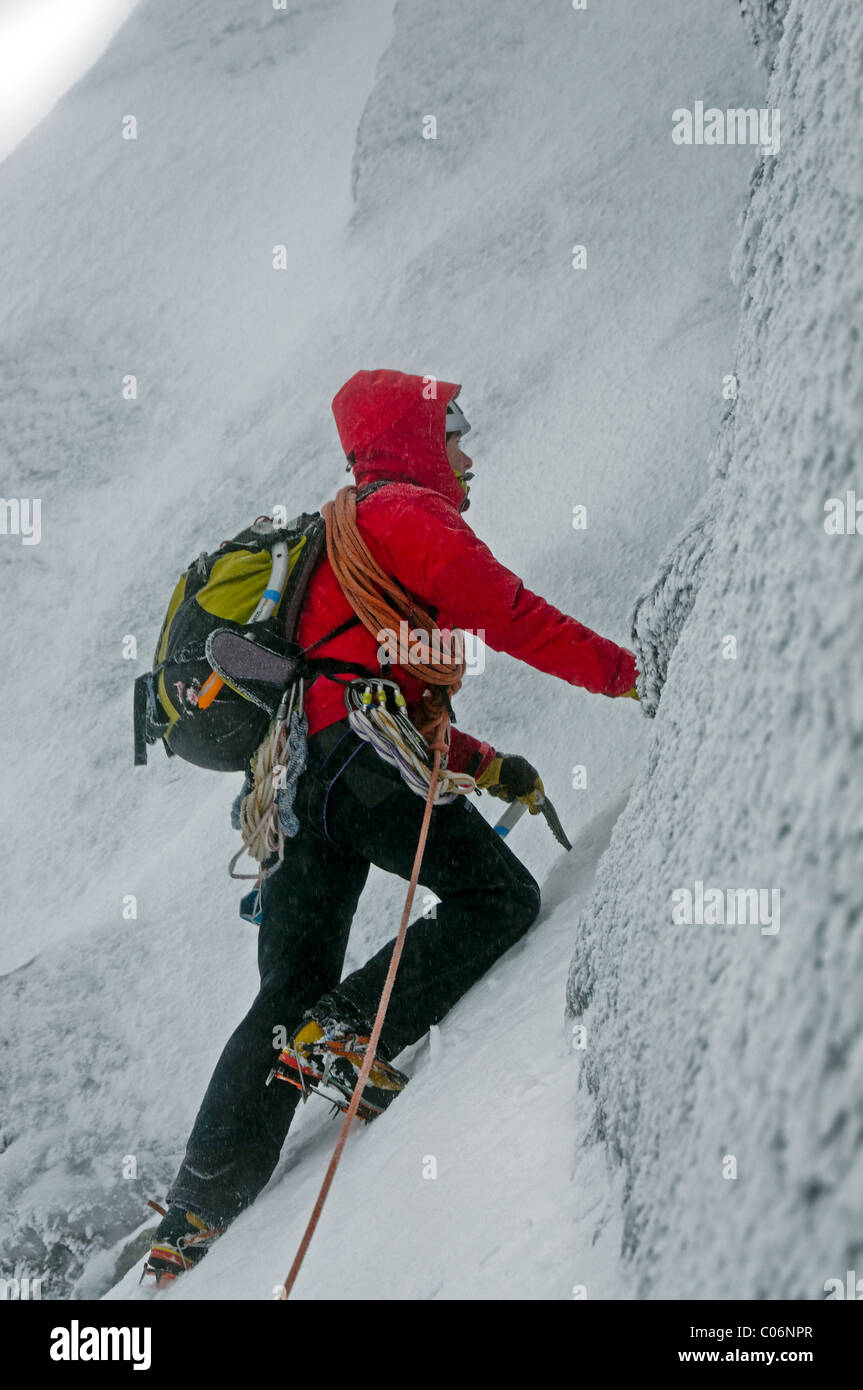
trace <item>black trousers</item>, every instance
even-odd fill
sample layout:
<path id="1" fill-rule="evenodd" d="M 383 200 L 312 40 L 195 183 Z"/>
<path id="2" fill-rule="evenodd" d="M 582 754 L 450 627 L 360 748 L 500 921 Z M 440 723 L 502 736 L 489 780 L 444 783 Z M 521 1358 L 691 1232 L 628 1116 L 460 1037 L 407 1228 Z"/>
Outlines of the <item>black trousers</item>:
<path id="1" fill-rule="evenodd" d="M 351 923 L 371 865 L 409 879 L 425 804 L 344 720 L 309 739 L 309 765 L 298 786 L 295 808 L 302 828 L 287 844 L 280 868 L 264 881 L 258 951 L 261 990 L 223 1050 L 195 1121 L 181 1168 L 168 1194 L 168 1201 L 182 1203 L 211 1224 L 226 1224 L 253 1200 L 275 1169 L 300 1093 L 283 1082 L 264 1083 L 278 1053 L 282 1033 L 289 1037 L 322 994 L 333 995 L 372 1027 L 392 952 L 393 939 L 356 972 L 340 980 Z M 433 809 L 420 880 L 442 900 L 410 925 L 381 1040 L 391 1058 L 424 1035 L 531 925 L 540 908 L 540 891 L 534 879 L 466 797 Z"/>

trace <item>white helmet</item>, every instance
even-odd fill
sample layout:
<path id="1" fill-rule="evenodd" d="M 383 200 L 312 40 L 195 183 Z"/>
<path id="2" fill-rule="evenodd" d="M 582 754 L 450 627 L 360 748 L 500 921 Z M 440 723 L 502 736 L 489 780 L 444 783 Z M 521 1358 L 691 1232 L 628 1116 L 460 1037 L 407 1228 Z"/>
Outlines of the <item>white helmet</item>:
<path id="1" fill-rule="evenodd" d="M 468 433 L 471 428 L 466 418 L 454 398 L 447 403 L 446 418 L 446 434 L 456 432 L 462 435 Z"/>

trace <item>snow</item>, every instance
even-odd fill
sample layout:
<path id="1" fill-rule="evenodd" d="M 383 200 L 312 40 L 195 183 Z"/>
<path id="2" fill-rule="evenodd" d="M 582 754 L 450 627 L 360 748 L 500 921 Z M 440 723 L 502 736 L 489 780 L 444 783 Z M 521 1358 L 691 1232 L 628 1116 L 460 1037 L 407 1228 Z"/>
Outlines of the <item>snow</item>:
<path id="1" fill-rule="evenodd" d="M 0 161 L 6 157 L 48 113 L 60 97 L 93 65 L 134 6 L 137 0 L 79 0 L 73 8 L 61 0 L 6 0 L 0 13 Z"/>
<path id="2" fill-rule="evenodd" d="M 782 111 L 782 154 L 758 164 L 733 261 L 742 315 L 735 362 L 740 391 L 714 446 L 714 480 L 679 544 L 670 550 L 636 612 L 635 631 L 655 727 L 590 900 L 578 920 L 568 994 L 570 1012 L 590 1029 L 584 1072 L 602 1113 L 604 1134 L 625 1178 L 624 1249 L 637 1297 L 681 1298 L 707 1286 L 717 1298 L 823 1299 L 826 1281 L 859 1266 L 863 1164 L 860 1121 L 863 1048 L 861 1001 L 859 748 L 863 734 L 863 653 L 860 642 L 861 536 L 827 534 L 824 504 L 858 487 L 863 397 L 858 370 L 863 281 L 861 262 L 861 179 L 855 129 L 863 63 L 863 14 L 852 7 L 791 3 L 766 99 Z M 781 930 L 769 936 L 756 924 L 672 926 L 671 894 L 698 881 L 722 888 L 770 888 L 781 893 Z M 737 1159 L 737 1178 L 722 1175 L 727 1155 Z M 722 653 L 729 635 L 737 639 L 736 659 Z"/>
<path id="3" fill-rule="evenodd" d="M 741 15 L 756 49 L 756 55 L 764 67 L 771 69 L 782 34 L 785 17 L 789 7 L 790 0 L 739 0 Z"/>
<path id="4" fill-rule="evenodd" d="M 305 1299 L 366 1296 L 381 1299 L 571 1298 L 576 1285 L 586 1285 L 591 1297 L 624 1297 L 618 1266 L 620 1206 L 606 1180 L 603 1151 L 589 1135 L 590 1106 L 573 1091 L 579 1057 L 563 1019 L 561 989 L 570 943 L 568 918 L 554 906 L 583 901 L 618 808 L 595 824 L 549 877 L 543 923 L 451 1011 L 444 1023 L 401 1057 L 412 1080 L 399 1100 L 399 1124 L 378 1121 L 352 1135 L 294 1296 Z M 229 1237 L 216 1244 L 194 1278 L 173 1288 L 170 1298 L 268 1299 L 285 1278 L 311 1211 L 339 1128 L 322 1103 L 311 1098 L 293 1125 L 284 1157 L 265 1195 L 232 1226 Z M 140 1296 L 137 1265 L 109 1297 Z M 502 1015 L 507 1030 L 487 1026 Z M 574 1121 L 583 1134 L 574 1147 Z"/>
<path id="5" fill-rule="evenodd" d="M 5 496 L 42 498 L 42 543 L 3 535 L 0 556 L 11 624 L 4 669 L 4 840 L 2 1274 L 45 1274 L 44 1298 L 102 1295 L 138 1258 L 127 1242 L 170 1181 L 216 1057 L 255 991 L 254 933 L 235 916 L 239 890 L 226 879 L 234 780 L 155 758 L 146 772 L 131 768 L 131 680 L 147 665 L 173 578 L 194 555 L 281 501 L 291 512 L 320 505 L 345 479 L 328 401 L 358 366 L 393 365 L 462 382 L 475 467 L 470 523 L 531 586 L 608 636 L 627 641 L 629 611 L 712 484 L 707 459 L 723 417 L 722 376 L 732 368 L 738 306 L 727 263 L 756 151 L 676 147 L 670 139 L 672 110 L 696 97 L 736 106 L 761 104 L 761 80 L 735 6 L 703 0 L 636 6 L 616 0 L 583 11 L 515 2 L 291 3 L 289 10 L 142 0 L 103 57 L 0 168 L 0 247 L 6 274 L 0 373 Z M 564 857 L 543 826 L 524 818 L 511 841 L 543 885 L 545 908 L 535 928 L 401 1064 L 413 1077 L 396 1110 L 353 1136 L 296 1296 L 354 1297 L 359 1260 L 380 1297 L 547 1298 L 630 1297 L 633 1216 L 629 1050 L 595 1002 L 583 1055 L 564 1020 L 565 982 L 576 922 L 587 968 L 631 1002 L 632 975 L 601 953 L 605 909 L 589 896 L 592 876 L 617 821 L 599 880 L 623 926 L 655 897 L 649 853 L 608 882 L 631 811 L 617 820 L 634 777 L 641 821 L 667 837 L 668 778 L 648 810 L 643 774 L 682 696 L 670 676 L 652 727 L 632 703 L 591 698 L 489 651 L 485 673 L 467 681 L 458 701 L 459 724 L 535 762 L 576 848 Z M 171 1298 L 264 1298 L 285 1273 L 335 1139 L 335 1126 L 309 1103 L 293 1127 L 270 1188 Z M 352 969 L 395 930 L 403 886 L 376 872 L 360 906 L 345 968 Z M 789 714 L 778 679 L 748 716 Z M 371 1219 L 355 1193 L 378 1188 L 384 1172 L 387 1192 Z M 701 1261 L 694 1292 L 713 1293 L 713 1262 Z M 738 805 L 723 821 L 729 840 L 751 813 Z M 690 645 L 690 622 L 669 660 L 675 672 Z M 676 792 L 688 805 L 697 785 L 688 767 Z M 645 975 L 643 1007 L 668 997 Z M 588 246 L 587 270 L 570 265 L 575 244 Z M 287 271 L 271 268 L 275 245 L 287 247 Z M 571 526 L 575 505 L 588 506 L 587 530 Z M 136 375 L 137 399 L 123 399 L 122 378 Z M 421 138 L 426 116 L 437 116 L 437 140 Z M 113 1296 L 136 1296 L 132 1269 Z M 572 787 L 573 766 L 587 767 L 587 788 Z M 137 140 L 121 138 L 125 117 L 137 118 Z M 421 1177 L 427 1155 L 438 1158 L 438 1178 Z M 137 659 L 123 659 L 125 637 L 138 640 Z M 611 1084 L 596 1090 L 600 1055 Z"/>

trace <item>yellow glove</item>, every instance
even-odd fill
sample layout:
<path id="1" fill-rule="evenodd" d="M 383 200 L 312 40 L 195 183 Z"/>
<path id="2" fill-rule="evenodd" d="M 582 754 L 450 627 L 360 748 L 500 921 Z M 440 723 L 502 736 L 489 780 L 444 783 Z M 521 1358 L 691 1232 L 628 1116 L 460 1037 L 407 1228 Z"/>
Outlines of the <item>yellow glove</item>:
<path id="1" fill-rule="evenodd" d="M 491 763 L 477 780 L 477 785 L 491 795 L 509 802 L 516 801 L 527 804 L 531 814 L 539 814 L 544 796 L 544 786 L 535 768 L 522 756 L 496 754 Z"/>
<path id="2" fill-rule="evenodd" d="M 621 694 L 618 698 L 624 698 L 628 697 L 640 701 L 640 699 L 635 684 L 632 688 Z"/>

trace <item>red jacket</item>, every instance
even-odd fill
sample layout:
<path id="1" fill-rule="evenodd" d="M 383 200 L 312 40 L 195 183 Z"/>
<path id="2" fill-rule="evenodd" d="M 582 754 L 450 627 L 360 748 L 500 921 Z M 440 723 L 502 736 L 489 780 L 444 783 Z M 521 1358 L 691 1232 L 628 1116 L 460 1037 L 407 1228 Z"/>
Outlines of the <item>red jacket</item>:
<path id="1" fill-rule="evenodd" d="M 440 629 L 484 630 L 486 644 L 522 660 L 537 669 L 595 693 L 618 696 L 632 687 L 637 674 L 634 654 L 586 628 L 525 588 L 516 574 L 502 566 L 460 515 L 466 500 L 445 452 L 445 416 L 447 403 L 460 391 L 459 385 L 437 381 L 436 398 L 426 399 L 429 379 L 388 370 L 358 371 L 339 391 L 331 404 L 345 455 L 352 455 L 357 488 L 381 478 L 400 480 L 362 499 L 357 506 L 357 528 L 380 566 L 435 615 Z M 312 577 L 296 635 L 304 648 L 340 625 L 352 612 L 325 557 Z M 344 690 L 338 683 L 321 677 L 308 690 L 305 703 L 310 735 L 345 717 Z M 314 650 L 314 656 L 338 656 L 378 672 L 377 641 L 360 624 Z M 495 749 L 452 727 L 449 768 L 481 773 L 492 759 Z M 409 670 L 393 664 L 392 676 L 403 689 L 409 712 L 418 706 L 424 686 Z"/>

